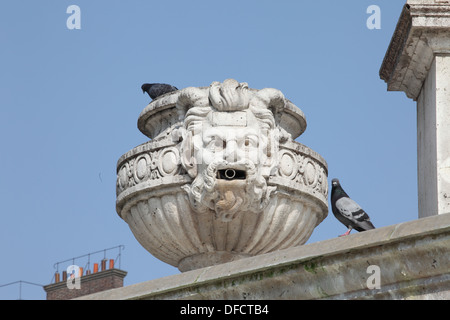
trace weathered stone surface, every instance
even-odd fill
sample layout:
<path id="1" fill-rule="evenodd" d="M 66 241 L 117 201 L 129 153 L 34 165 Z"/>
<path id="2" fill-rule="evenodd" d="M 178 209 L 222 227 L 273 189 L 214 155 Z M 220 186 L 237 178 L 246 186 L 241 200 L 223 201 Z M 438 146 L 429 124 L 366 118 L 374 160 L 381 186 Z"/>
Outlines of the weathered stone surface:
<path id="1" fill-rule="evenodd" d="M 436 54 L 450 53 L 450 3 L 445 1 L 425 0 L 408 0 L 404 7 L 382 64 L 380 71 L 380 78 L 387 82 L 388 90 L 393 91 L 404 91 L 408 97 L 414 100 L 418 99 L 423 84 Z"/>
<path id="2" fill-rule="evenodd" d="M 342 237 L 278 251 L 223 264 L 204 268 L 108 291 L 82 297 L 81 299 L 450 299 L 450 257 L 448 249 L 450 245 L 450 213 L 437 216 L 425 218 Z M 380 288 L 369 288 L 371 272 L 369 266 L 379 266 Z"/>
<path id="3" fill-rule="evenodd" d="M 306 122 L 303 113 L 282 95 L 279 90 L 267 88 L 260 90 L 250 89 L 247 84 L 228 79 L 222 83 L 213 82 L 210 87 L 184 89 L 164 95 L 150 103 L 139 116 L 138 128 L 152 140 L 131 150 L 119 159 L 117 167 L 117 212 L 127 223 L 140 244 L 158 258 L 184 271 L 252 256 L 303 244 L 307 241 L 313 230 L 328 214 L 327 164 L 321 156 L 307 147 L 293 140 L 305 130 Z"/>
<path id="4" fill-rule="evenodd" d="M 419 217 L 422 217 L 450 212 L 450 80 L 450 5 L 449 1 L 417 0 L 409 0 L 403 10 L 382 65 L 380 72 L 380 77 L 387 82 L 388 90 L 399 91 L 404 91 L 408 97 L 417 101 L 417 132 L 418 154 L 418 191 Z"/>

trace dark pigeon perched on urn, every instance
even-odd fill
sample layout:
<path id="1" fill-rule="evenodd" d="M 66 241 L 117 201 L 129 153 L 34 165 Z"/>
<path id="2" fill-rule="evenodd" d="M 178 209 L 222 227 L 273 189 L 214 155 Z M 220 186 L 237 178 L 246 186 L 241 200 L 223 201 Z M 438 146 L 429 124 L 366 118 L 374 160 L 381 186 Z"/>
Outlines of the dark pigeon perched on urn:
<path id="1" fill-rule="evenodd" d="M 158 83 L 146 83 L 141 86 L 141 88 L 144 94 L 146 92 L 151 98 L 153 100 L 162 95 L 170 92 L 178 90 L 177 88 L 173 86 L 168 84 Z"/>
<path id="2" fill-rule="evenodd" d="M 344 236 L 349 235 L 352 229 L 354 229 L 360 232 L 376 228 L 372 224 L 368 215 L 354 200 L 352 200 L 342 188 L 338 179 L 333 179 L 332 184 L 331 199 L 332 211 L 336 218 L 348 228 L 348 231 L 340 236 Z"/>

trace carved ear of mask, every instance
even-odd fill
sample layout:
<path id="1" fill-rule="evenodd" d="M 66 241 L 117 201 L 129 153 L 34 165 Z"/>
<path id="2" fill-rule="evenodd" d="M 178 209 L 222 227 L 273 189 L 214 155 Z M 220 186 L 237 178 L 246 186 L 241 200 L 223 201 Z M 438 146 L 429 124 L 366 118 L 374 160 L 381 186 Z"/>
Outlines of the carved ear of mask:
<path id="1" fill-rule="evenodd" d="M 262 173 L 265 177 L 269 176 L 274 175 L 279 166 L 278 159 L 279 140 L 280 134 L 278 127 L 270 130 L 271 131 L 268 135 L 267 148 L 266 153 L 267 157 L 263 164 L 263 169 Z"/>
<path id="2" fill-rule="evenodd" d="M 178 129 L 177 137 L 179 142 L 181 140 L 180 148 L 181 162 L 182 166 L 193 179 L 197 176 L 197 164 L 195 158 L 193 139 L 192 131 L 188 130 L 185 126 L 185 118 L 190 108 L 198 108 L 196 107 L 204 108 L 209 106 L 208 94 L 202 89 L 193 87 L 189 87 L 182 90 L 179 96 L 176 104 L 179 120 L 181 122 L 183 122 L 183 126 Z"/>
<path id="3" fill-rule="evenodd" d="M 286 101 L 282 92 L 276 89 L 267 88 L 258 91 L 250 101 L 250 106 L 253 112 L 257 112 L 261 110 L 259 118 L 261 120 L 267 124 L 270 124 L 270 131 L 267 135 L 268 139 L 266 152 L 267 158 L 263 165 L 264 165 L 262 173 L 266 177 L 275 173 L 278 166 L 278 152 L 280 140 L 283 136 L 283 139 L 287 133 L 285 130 L 281 130 L 275 123 L 279 122 L 282 109 L 285 107 Z"/>
<path id="4" fill-rule="evenodd" d="M 180 151 L 181 163 L 184 169 L 186 170 L 190 177 L 195 178 L 197 175 L 197 164 L 195 158 L 194 150 L 193 137 L 192 132 L 184 129 L 180 129 L 182 136 L 182 141 L 180 147 Z"/>

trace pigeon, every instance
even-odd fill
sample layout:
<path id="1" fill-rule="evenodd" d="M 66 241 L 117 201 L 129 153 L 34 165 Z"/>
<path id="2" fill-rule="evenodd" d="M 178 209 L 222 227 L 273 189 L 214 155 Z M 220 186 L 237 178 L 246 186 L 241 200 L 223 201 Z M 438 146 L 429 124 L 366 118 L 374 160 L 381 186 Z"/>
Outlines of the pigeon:
<path id="1" fill-rule="evenodd" d="M 168 84 L 154 83 L 152 84 L 146 83 L 141 86 L 143 93 L 147 92 L 147 93 L 151 98 L 153 100 L 162 95 L 170 92 L 178 90 L 177 88 L 173 86 Z"/>
<path id="2" fill-rule="evenodd" d="M 344 236 L 349 235 L 352 229 L 355 229 L 360 232 L 376 228 L 372 224 L 368 215 L 354 200 L 352 200 L 342 188 L 338 179 L 333 179 L 332 184 L 331 199 L 332 211 L 336 218 L 348 228 L 348 231 L 340 236 Z"/>

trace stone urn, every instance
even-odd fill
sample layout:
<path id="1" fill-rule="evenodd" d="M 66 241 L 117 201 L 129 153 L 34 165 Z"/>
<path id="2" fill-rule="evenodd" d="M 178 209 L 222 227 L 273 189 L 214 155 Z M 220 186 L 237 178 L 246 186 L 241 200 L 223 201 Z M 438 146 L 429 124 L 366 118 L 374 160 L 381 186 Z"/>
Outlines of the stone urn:
<path id="1" fill-rule="evenodd" d="M 214 82 L 208 87 L 191 87 L 165 94 L 152 101 L 141 113 L 138 120 L 138 129 L 151 140 L 129 151 L 117 161 L 117 213 L 129 226 L 139 243 L 155 257 L 183 271 L 214 265 L 304 244 L 308 240 L 316 226 L 327 216 L 328 210 L 327 198 L 328 190 L 326 162 L 319 154 L 294 140 L 306 130 L 306 121 L 303 112 L 293 104 L 278 90 L 269 88 L 258 90 L 249 88 L 247 84 L 229 78 L 222 83 Z"/>

